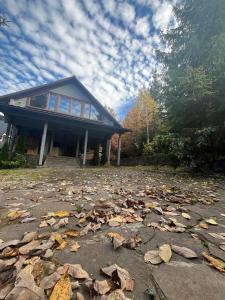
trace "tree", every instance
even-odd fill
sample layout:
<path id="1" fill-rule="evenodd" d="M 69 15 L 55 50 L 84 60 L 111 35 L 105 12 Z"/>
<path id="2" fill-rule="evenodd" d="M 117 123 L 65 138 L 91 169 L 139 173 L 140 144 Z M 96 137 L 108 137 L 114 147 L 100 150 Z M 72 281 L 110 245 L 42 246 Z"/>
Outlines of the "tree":
<path id="1" fill-rule="evenodd" d="M 125 134 L 123 138 L 123 142 L 122 144 L 123 148 L 123 152 L 127 153 L 127 155 L 140 155 L 142 152 L 144 142 L 145 143 L 149 143 L 152 138 L 157 127 L 159 114 L 158 116 L 159 109 L 158 111 L 158 106 L 155 100 L 153 99 L 148 90 L 142 89 L 139 93 L 134 106 L 127 114 L 124 120 L 124 127 L 131 129 L 131 132 Z"/>
<path id="2" fill-rule="evenodd" d="M 150 140 L 150 135 L 155 131 L 157 123 L 158 115 L 158 106 L 156 102 L 150 94 L 148 90 L 146 89 L 141 89 L 139 93 L 136 104 L 137 114 L 139 115 L 139 119 L 140 127 L 146 130 L 146 143 L 148 144 Z"/>
<path id="3" fill-rule="evenodd" d="M 1 150 L 0 155 L 0 161 L 8 161 L 9 159 L 9 147 L 8 142 L 5 142 Z"/>
<path id="4" fill-rule="evenodd" d="M 224 71 L 225 67 L 225 0 L 208 1 L 202 0 L 182 0 L 175 6 L 174 11 L 178 26 L 164 34 L 162 38 L 169 52 L 159 52 L 158 56 L 160 60 L 164 65 L 164 79 L 163 95 L 165 108 L 167 112 L 168 119 L 173 130 L 179 132 L 186 128 L 203 128 L 207 126 L 223 126 L 225 111 L 225 75 Z"/>

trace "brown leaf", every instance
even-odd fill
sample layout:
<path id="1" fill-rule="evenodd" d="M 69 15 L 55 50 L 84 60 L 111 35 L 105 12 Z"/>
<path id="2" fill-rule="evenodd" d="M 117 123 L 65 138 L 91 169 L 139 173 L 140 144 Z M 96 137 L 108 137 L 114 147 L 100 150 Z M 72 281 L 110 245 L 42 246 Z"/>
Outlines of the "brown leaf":
<path id="1" fill-rule="evenodd" d="M 111 290 L 112 285 L 110 281 L 106 280 L 98 281 L 100 280 L 95 280 L 93 286 L 94 290 L 99 294 L 102 295 L 104 295 Z"/>
<path id="2" fill-rule="evenodd" d="M 213 225 L 218 225 L 218 223 L 214 220 L 216 219 L 210 218 L 205 220 L 208 224 Z"/>
<path id="3" fill-rule="evenodd" d="M 209 227 L 207 223 L 203 221 L 200 221 L 202 222 L 198 222 L 200 223 L 198 224 L 201 228 L 205 229 L 209 229 L 207 228 Z"/>
<path id="4" fill-rule="evenodd" d="M 68 270 L 68 274 L 72 277 L 76 279 L 84 279 L 89 278 L 89 274 L 84 270 L 80 264 L 67 264 L 65 265 L 69 267 Z"/>
<path id="5" fill-rule="evenodd" d="M 22 242 L 19 240 L 12 240 L 10 241 L 1 243 L 0 246 L 0 251 L 7 247 L 12 246 L 16 246 L 20 243 Z"/>
<path id="6" fill-rule="evenodd" d="M 219 259 L 217 259 L 211 256 L 204 252 L 202 254 L 204 258 L 210 262 L 210 266 L 211 265 L 215 268 L 221 272 L 225 272 L 225 262 Z"/>
<path id="7" fill-rule="evenodd" d="M 76 300 L 85 300 L 85 299 L 81 293 L 77 292 L 76 295 Z"/>
<path id="8" fill-rule="evenodd" d="M 198 256 L 194 251 L 190 249 L 185 247 L 181 247 L 174 245 L 172 245 L 172 250 L 176 253 L 186 258 L 197 258 Z"/>
<path id="9" fill-rule="evenodd" d="M 113 245 L 114 249 L 116 249 L 122 246 L 124 241 L 125 241 L 125 238 L 118 233 L 116 232 L 111 232 L 107 233 L 107 236 L 111 238 L 112 240 Z"/>
<path id="10" fill-rule="evenodd" d="M 73 252 L 77 252 L 80 247 L 79 243 L 77 242 L 76 242 L 71 246 L 70 251 Z"/>
<path id="11" fill-rule="evenodd" d="M 22 240 L 21 239 L 21 243 L 28 243 L 37 238 L 38 237 L 38 233 L 36 232 L 30 232 L 26 234 L 25 234 Z"/>
<path id="12" fill-rule="evenodd" d="M 156 264 L 160 264 L 162 262 L 162 258 L 159 255 L 159 250 L 149 250 L 151 251 L 146 252 L 144 256 L 144 261 L 147 263 L 151 262 L 150 263 L 155 265 Z"/>
<path id="13" fill-rule="evenodd" d="M 40 241 L 36 240 L 32 240 L 32 241 L 25 245 L 19 248 L 19 253 L 23 255 L 29 254 L 30 252 L 34 250 L 40 245 Z"/>
<path id="14" fill-rule="evenodd" d="M 63 233 L 68 237 L 75 237 L 79 236 L 79 232 L 78 231 L 73 229 L 68 229 L 70 230 L 67 230 Z"/>
<path id="15" fill-rule="evenodd" d="M 184 217 L 186 219 L 190 220 L 191 218 L 192 217 L 188 214 L 184 212 L 182 213 L 182 217 Z"/>
<path id="16" fill-rule="evenodd" d="M 124 294 L 122 290 L 120 289 L 116 289 L 118 290 L 115 290 L 108 295 L 107 300 L 129 300 Z"/>
<path id="17" fill-rule="evenodd" d="M 159 255 L 163 261 L 167 263 L 168 262 L 170 261 L 172 254 L 171 248 L 169 244 L 163 244 L 163 245 L 159 247 Z"/>
<path id="18" fill-rule="evenodd" d="M 43 289 L 49 289 L 53 287 L 60 278 L 61 276 L 56 272 L 55 272 L 50 275 L 43 278 L 40 283 L 40 287 Z"/>

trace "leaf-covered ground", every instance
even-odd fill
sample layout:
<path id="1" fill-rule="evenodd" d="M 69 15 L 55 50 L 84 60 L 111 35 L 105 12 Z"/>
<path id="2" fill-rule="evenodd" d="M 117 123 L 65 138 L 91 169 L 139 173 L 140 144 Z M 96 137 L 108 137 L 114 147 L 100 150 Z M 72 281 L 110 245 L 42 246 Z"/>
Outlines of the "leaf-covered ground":
<path id="1" fill-rule="evenodd" d="M 133 299 L 139 300 L 146 299 L 214 299 L 223 300 L 225 287 L 225 179 L 219 176 L 212 178 L 192 177 L 186 174 L 176 174 L 167 170 L 154 171 L 146 167 L 126 168 L 51 169 L 29 169 L 0 172 L 0 299 L 63 299 L 106 299 L 110 300 Z"/>

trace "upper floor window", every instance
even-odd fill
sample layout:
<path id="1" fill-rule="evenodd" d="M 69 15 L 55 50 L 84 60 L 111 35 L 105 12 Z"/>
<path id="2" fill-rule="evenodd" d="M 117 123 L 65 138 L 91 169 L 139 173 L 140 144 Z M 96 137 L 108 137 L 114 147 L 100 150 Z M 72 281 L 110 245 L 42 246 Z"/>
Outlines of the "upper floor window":
<path id="1" fill-rule="evenodd" d="M 69 114 L 70 103 L 70 99 L 66 98 L 68 97 L 61 96 L 59 101 L 58 108 L 58 112 L 65 113 L 65 114 Z"/>
<path id="2" fill-rule="evenodd" d="M 46 109 L 47 103 L 47 94 L 43 94 L 45 95 L 40 95 L 31 97 L 30 102 L 30 106 L 37 107 L 39 108 Z"/>
<path id="3" fill-rule="evenodd" d="M 95 120 L 100 120 L 100 115 L 96 108 L 95 107 L 91 105 L 91 108 L 90 119 Z"/>
<path id="4" fill-rule="evenodd" d="M 71 105 L 71 114 L 75 116 L 80 116 L 81 114 L 81 102 L 74 100 L 72 100 Z"/>
<path id="5" fill-rule="evenodd" d="M 90 111 L 91 105 L 87 103 L 85 103 L 84 106 L 83 113 L 83 117 L 86 118 L 90 118 Z"/>
<path id="6" fill-rule="evenodd" d="M 56 104 L 57 96 L 52 94 L 50 94 L 48 105 L 48 109 L 54 111 L 56 110 Z"/>

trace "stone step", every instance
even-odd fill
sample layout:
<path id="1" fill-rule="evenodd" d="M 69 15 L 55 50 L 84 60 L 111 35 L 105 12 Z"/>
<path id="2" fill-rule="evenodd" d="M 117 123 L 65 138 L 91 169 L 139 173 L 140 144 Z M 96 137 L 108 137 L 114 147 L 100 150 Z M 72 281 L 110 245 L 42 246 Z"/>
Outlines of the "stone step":
<path id="1" fill-rule="evenodd" d="M 60 156 L 58 157 L 48 156 L 45 161 L 44 166 L 47 167 L 58 167 L 62 168 L 63 167 L 79 168 L 80 166 L 78 162 L 75 157 Z"/>

